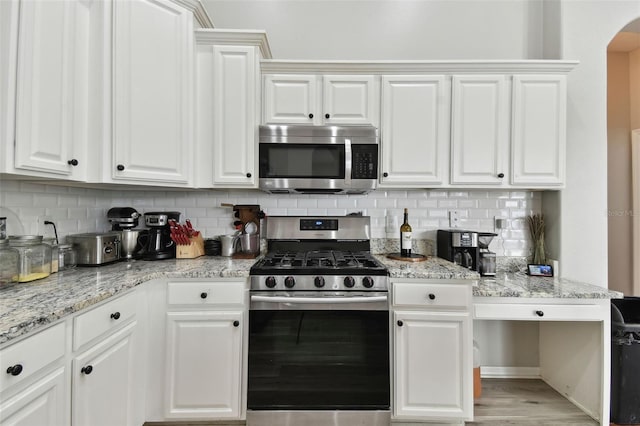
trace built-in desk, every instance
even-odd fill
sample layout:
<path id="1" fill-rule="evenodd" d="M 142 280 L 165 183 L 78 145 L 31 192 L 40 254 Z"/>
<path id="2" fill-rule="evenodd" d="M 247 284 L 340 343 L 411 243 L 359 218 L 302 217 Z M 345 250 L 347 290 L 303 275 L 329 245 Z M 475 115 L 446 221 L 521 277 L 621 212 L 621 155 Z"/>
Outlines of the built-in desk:
<path id="1" fill-rule="evenodd" d="M 533 277 L 518 273 L 507 273 L 498 275 L 495 279 L 481 278 L 473 290 L 473 313 L 475 321 L 535 321 L 538 325 L 539 367 L 536 371 L 540 378 L 604 426 L 609 425 L 610 371 L 610 299 L 622 297 L 621 293 L 611 291 L 592 285 L 561 279 Z M 503 366 L 486 366 L 482 364 L 484 377 L 508 377 L 512 371 Z"/>

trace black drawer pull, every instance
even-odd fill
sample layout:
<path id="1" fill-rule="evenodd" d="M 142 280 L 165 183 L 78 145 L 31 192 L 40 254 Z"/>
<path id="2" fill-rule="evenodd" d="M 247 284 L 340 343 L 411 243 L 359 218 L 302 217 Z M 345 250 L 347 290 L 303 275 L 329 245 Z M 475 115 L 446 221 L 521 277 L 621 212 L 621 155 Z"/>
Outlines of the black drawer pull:
<path id="1" fill-rule="evenodd" d="M 398 320 L 397 323 L 398 326 L 403 326 L 403 322 L 402 320 Z"/>
<path id="2" fill-rule="evenodd" d="M 200 295 L 200 296 L 202 299 L 206 299 L 208 296 L 207 292 L 202 292 Z"/>
<path id="3" fill-rule="evenodd" d="M 389 176 L 387 172 L 384 172 L 383 175 L 383 177 L 388 177 Z"/>
<path id="4" fill-rule="evenodd" d="M 79 163 L 77 159 L 71 159 L 73 160 L 68 160 L 68 164 L 72 166 L 77 166 Z"/>
<path id="5" fill-rule="evenodd" d="M 500 173 L 496 176 L 501 179 L 504 178 L 505 174 L 504 176 L 504 173 Z"/>
<path id="6" fill-rule="evenodd" d="M 428 296 L 428 298 L 431 300 L 435 300 L 436 296 L 435 294 L 431 293 Z"/>
<path id="7" fill-rule="evenodd" d="M 118 164 L 116 168 L 117 168 L 118 171 L 123 171 L 125 170 L 125 166 L 121 164 Z"/>
<path id="8" fill-rule="evenodd" d="M 328 112 L 326 115 L 325 113 L 325 118 L 328 119 L 330 118 L 330 114 Z"/>
<path id="9" fill-rule="evenodd" d="M 238 327 L 240 324 L 241 323 L 237 320 L 236 319 L 233 323 L 234 328 L 235 327 Z"/>
<path id="10" fill-rule="evenodd" d="M 308 114 L 309 119 L 313 119 L 314 115 L 315 114 L 309 113 L 311 114 Z"/>
<path id="11" fill-rule="evenodd" d="M 23 367 L 21 364 L 17 364 L 7 368 L 6 372 L 8 373 L 6 374 L 10 374 L 13 376 L 18 376 L 23 371 Z"/>
<path id="12" fill-rule="evenodd" d="M 535 311 L 535 314 L 540 317 L 543 317 L 544 316 L 544 312 L 542 310 L 539 310 Z"/>
<path id="13" fill-rule="evenodd" d="M 93 370 L 93 367 L 90 365 L 86 365 L 88 366 L 82 367 L 81 372 L 82 373 L 86 375 L 90 375 Z"/>
<path id="14" fill-rule="evenodd" d="M 121 315 L 120 312 L 114 312 L 116 313 L 112 313 L 110 316 L 112 319 L 117 320 L 119 319 Z"/>

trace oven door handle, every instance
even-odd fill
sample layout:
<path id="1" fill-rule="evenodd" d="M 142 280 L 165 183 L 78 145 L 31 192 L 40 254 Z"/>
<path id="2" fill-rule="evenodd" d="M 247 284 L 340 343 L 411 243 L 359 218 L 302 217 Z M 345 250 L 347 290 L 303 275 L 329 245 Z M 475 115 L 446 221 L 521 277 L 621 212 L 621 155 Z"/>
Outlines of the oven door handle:
<path id="1" fill-rule="evenodd" d="M 273 296 L 251 295 L 251 301 L 254 302 L 282 303 L 317 304 L 364 303 L 373 303 L 386 302 L 388 299 L 387 295 L 379 296 L 328 297 L 305 297 Z"/>

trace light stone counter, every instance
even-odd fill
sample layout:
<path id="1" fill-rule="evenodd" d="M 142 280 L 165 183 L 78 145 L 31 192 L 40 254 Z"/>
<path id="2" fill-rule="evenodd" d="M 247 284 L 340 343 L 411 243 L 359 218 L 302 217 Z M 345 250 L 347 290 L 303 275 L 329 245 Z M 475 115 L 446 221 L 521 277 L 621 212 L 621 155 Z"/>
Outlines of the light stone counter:
<path id="1" fill-rule="evenodd" d="M 172 260 L 123 262 L 99 267 L 79 267 L 72 270 L 60 272 L 42 280 L 0 287 L 0 345 L 21 336 L 41 328 L 58 320 L 150 280 L 161 278 L 199 278 L 248 277 L 249 270 L 255 260 L 232 260 L 227 257 L 204 257 L 196 259 L 176 259 Z M 494 279 L 480 278 L 479 274 L 432 255 L 425 262 L 407 262 L 392 260 L 383 255 L 375 256 L 388 266 L 391 279 L 404 278 L 431 279 L 475 279 L 479 285 L 473 287 L 473 295 L 482 297 L 555 298 L 619 298 L 622 294 L 595 286 L 561 279 L 529 277 L 520 273 L 501 273 Z"/>
<path id="2" fill-rule="evenodd" d="M 144 282 L 159 278 L 206 278 L 229 277 L 248 277 L 249 269 L 256 260 L 233 260 L 223 257 L 202 257 L 197 259 L 177 259 L 157 261 L 143 261 L 123 262 L 97 267 L 78 267 L 74 269 L 53 274 L 48 278 L 27 283 L 20 283 L 0 287 L 0 345 L 10 340 L 26 334 L 115 295 L 120 294 Z"/>

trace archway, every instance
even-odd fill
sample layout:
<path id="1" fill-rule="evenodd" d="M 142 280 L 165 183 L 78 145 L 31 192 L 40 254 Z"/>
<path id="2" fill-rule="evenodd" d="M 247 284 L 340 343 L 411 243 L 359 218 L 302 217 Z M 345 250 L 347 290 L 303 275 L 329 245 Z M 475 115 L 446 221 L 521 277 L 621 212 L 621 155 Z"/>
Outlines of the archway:
<path id="1" fill-rule="evenodd" d="M 632 150 L 632 134 L 634 129 L 640 129 L 640 17 L 624 27 L 610 42 L 607 51 L 607 101 L 608 121 L 607 125 L 608 141 L 608 234 L 609 288 L 620 291 L 627 295 L 640 295 L 640 262 L 634 262 L 634 252 L 640 254 L 640 140 L 636 149 Z"/>

